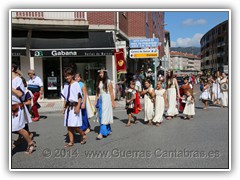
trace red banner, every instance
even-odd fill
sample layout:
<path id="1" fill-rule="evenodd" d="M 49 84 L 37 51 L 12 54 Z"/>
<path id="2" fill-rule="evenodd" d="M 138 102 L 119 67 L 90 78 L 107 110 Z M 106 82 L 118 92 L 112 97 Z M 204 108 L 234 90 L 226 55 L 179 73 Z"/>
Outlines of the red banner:
<path id="1" fill-rule="evenodd" d="M 126 72 L 126 62 L 124 56 L 124 49 L 122 48 L 118 50 L 118 53 L 115 49 L 114 52 L 114 54 L 116 62 L 116 66 L 117 72 Z"/>

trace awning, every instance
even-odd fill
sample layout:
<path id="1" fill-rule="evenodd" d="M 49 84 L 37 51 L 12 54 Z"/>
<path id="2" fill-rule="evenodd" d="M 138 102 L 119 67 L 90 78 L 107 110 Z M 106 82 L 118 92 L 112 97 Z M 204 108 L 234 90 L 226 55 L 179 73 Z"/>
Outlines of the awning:
<path id="1" fill-rule="evenodd" d="M 26 56 L 26 44 L 27 38 L 25 37 L 26 38 L 22 37 L 13 37 L 12 40 L 12 56 Z"/>
<path id="2" fill-rule="evenodd" d="M 31 52 L 31 56 L 35 57 L 50 56 L 100 56 L 113 55 L 114 53 L 115 46 L 112 33 L 100 32 L 88 32 L 88 37 L 78 38 L 53 38 L 44 38 L 32 37 L 31 40 L 31 46 L 30 50 Z"/>

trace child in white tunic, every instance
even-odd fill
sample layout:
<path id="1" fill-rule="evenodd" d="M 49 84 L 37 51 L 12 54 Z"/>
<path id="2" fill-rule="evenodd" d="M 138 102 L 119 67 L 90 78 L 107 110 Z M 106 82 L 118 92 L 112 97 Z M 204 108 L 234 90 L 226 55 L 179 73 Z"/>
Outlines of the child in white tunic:
<path id="1" fill-rule="evenodd" d="M 142 91 L 141 95 L 144 95 L 144 110 L 145 116 L 144 121 L 149 123 L 146 124 L 148 125 L 152 125 L 152 121 L 154 117 L 154 99 L 155 95 L 154 90 L 151 86 L 151 82 L 148 78 L 145 82 L 145 85 L 146 89 Z"/>
<path id="2" fill-rule="evenodd" d="M 130 89 L 129 87 L 126 91 L 126 107 L 128 118 L 128 122 L 126 126 L 127 127 L 131 126 L 131 119 L 135 119 L 134 120 L 135 125 L 137 122 L 137 117 L 133 115 L 133 113 L 134 103 L 136 98 L 136 94 L 135 85 L 136 85 L 135 81 L 130 81 Z"/>
<path id="3" fill-rule="evenodd" d="M 165 104 L 167 108 L 166 90 L 162 88 L 162 81 L 158 81 L 157 84 L 155 92 L 155 116 L 153 120 L 154 123 L 156 123 L 156 126 L 159 127 L 163 120 L 163 116 L 165 108 Z"/>
<path id="4" fill-rule="evenodd" d="M 86 143 L 86 135 L 80 128 L 81 125 L 82 127 L 82 115 L 81 111 L 82 93 L 81 89 L 79 85 L 76 81 L 73 80 L 74 74 L 74 72 L 72 68 L 67 68 L 64 70 L 64 74 L 68 84 L 64 85 L 64 87 L 61 94 L 63 97 L 65 101 L 64 102 L 64 112 L 65 116 L 64 121 L 64 126 L 66 126 L 68 130 L 68 134 L 69 136 L 70 142 L 64 146 L 66 148 L 74 145 L 74 134 L 73 136 L 74 131 L 78 132 L 82 137 L 82 141 L 79 143 L 84 144 Z"/>
<path id="5" fill-rule="evenodd" d="M 189 119 L 193 117 L 194 114 L 195 116 L 195 109 L 194 98 L 192 94 L 192 92 L 193 91 L 189 90 L 186 92 L 187 98 L 187 99 L 185 107 L 183 113 L 185 115 L 184 119 Z"/>
<path id="6" fill-rule="evenodd" d="M 211 100 L 210 92 L 210 88 L 207 80 L 205 80 L 204 83 L 203 91 L 201 95 L 200 94 L 200 98 L 204 104 L 204 105 L 203 109 L 206 110 L 208 105 L 208 101 Z"/>

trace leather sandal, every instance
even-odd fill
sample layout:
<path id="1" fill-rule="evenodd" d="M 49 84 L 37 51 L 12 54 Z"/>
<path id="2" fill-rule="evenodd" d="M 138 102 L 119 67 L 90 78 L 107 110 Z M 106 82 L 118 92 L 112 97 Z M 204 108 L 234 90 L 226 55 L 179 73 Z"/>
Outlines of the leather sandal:
<path id="1" fill-rule="evenodd" d="M 33 150 L 34 151 L 36 147 L 36 142 L 34 141 L 29 145 L 28 146 L 28 147 L 25 153 L 28 154 L 32 154 Z"/>
<path id="2" fill-rule="evenodd" d="M 100 133 L 96 138 L 96 140 L 100 140 L 104 138 L 103 137 Z"/>
<path id="3" fill-rule="evenodd" d="M 67 144 L 63 147 L 66 148 L 74 146 L 74 143 L 71 143 L 71 142 Z"/>
<path id="4" fill-rule="evenodd" d="M 136 117 L 134 117 L 134 124 L 137 124 L 138 122 Z"/>
<path id="5" fill-rule="evenodd" d="M 80 144 L 85 144 L 86 142 L 86 138 L 87 138 L 86 134 L 82 136 L 82 142 L 81 140 Z"/>
<path id="6" fill-rule="evenodd" d="M 131 125 L 131 123 L 129 123 L 125 125 L 127 126 L 125 127 L 130 127 Z"/>

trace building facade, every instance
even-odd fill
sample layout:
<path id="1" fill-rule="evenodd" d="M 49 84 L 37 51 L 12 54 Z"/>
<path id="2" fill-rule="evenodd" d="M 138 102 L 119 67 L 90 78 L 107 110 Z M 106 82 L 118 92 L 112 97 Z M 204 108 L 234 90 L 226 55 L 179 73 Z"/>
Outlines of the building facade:
<path id="1" fill-rule="evenodd" d="M 184 72 L 197 72 L 201 71 L 201 58 L 198 56 L 192 54 L 179 52 L 175 51 L 171 51 L 170 54 L 170 64 L 169 69 L 176 70 Z"/>
<path id="2" fill-rule="evenodd" d="M 80 11 L 71 12 L 25 11 L 17 11 L 12 13 L 12 62 L 19 65 L 25 78 L 29 69 L 34 69 L 37 75 L 43 79 L 44 85 L 44 98 L 60 98 L 60 92 L 65 82 L 63 71 L 65 67 L 72 67 L 77 72 L 81 73 L 86 82 L 89 95 L 95 95 L 95 86 L 97 74 L 97 70 L 103 67 L 107 68 L 109 77 L 114 83 L 117 82 L 117 75 L 114 54 L 114 50 L 120 48 L 119 44 L 123 45 L 128 67 L 133 72 L 140 67 L 139 60 L 133 60 L 128 57 L 129 43 L 129 39 L 134 38 L 145 38 L 154 36 L 163 39 L 160 32 L 162 27 L 157 27 L 163 22 L 164 12 L 78 12 Z"/>
<path id="3" fill-rule="evenodd" d="M 218 70 L 223 73 L 224 68 L 229 65 L 228 64 L 229 60 L 228 55 L 229 51 L 228 46 L 229 39 L 228 26 L 228 20 L 225 21 L 219 24 L 210 30 L 202 37 L 200 41 L 201 45 L 202 68 L 202 70 L 206 73 L 212 73 Z"/>

